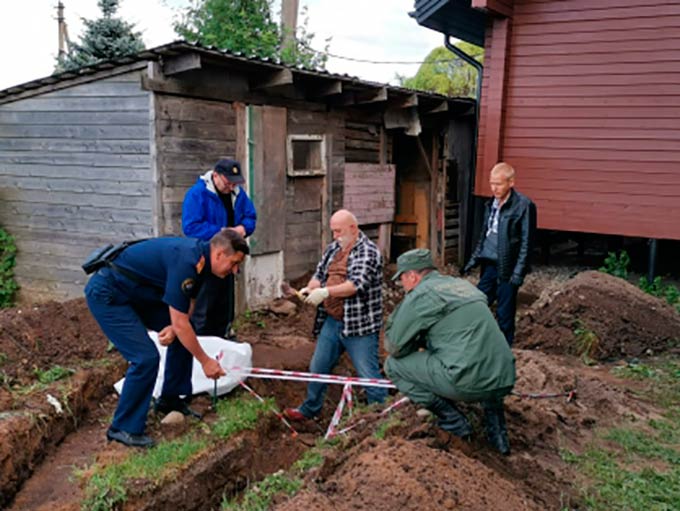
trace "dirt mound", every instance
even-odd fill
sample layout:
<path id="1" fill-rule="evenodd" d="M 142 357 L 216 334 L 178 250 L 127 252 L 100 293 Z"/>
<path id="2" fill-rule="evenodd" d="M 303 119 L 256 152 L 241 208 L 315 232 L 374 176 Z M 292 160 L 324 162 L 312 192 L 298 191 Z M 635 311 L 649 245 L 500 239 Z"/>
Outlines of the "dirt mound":
<path id="1" fill-rule="evenodd" d="M 548 352 L 581 355 L 600 360 L 627 357 L 633 357 L 665 351 L 677 344 L 680 337 L 680 315 L 663 301 L 646 293 L 624 280 L 597 271 L 588 271 L 579 274 L 556 289 L 542 295 L 518 322 L 516 346 L 529 349 L 538 348 Z"/>
<path id="2" fill-rule="evenodd" d="M 321 491 L 307 490 L 274 509 L 278 511 L 290 511 L 299 509 L 316 510 L 343 510 L 370 509 L 376 511 L 439 509 L 463 509 L 470 510 L 509 509 L 537 510 L 542 509 L 511 482 L 498 477 L 495 472 L 478 461 L 468 457 L 459 451 L 432 450 L 423 440 L 410 442 L 400 438 L 381 440 L 368 438 L 352 449 L 342 466 L 322 485 Z"/>
<path id="3" fill-rule="evenodd" d="M 57 365 L 70 367 L 77 361 L 100 359 L 106 355 L 107 340 L 89 311 L 84 298 L 62 302 L 49 302 L 27 308 L 15 308 L 0 310 L 0 369 L 6 378 L 23 382 L 34 378 L 36 370 L 44 370 Z"/>

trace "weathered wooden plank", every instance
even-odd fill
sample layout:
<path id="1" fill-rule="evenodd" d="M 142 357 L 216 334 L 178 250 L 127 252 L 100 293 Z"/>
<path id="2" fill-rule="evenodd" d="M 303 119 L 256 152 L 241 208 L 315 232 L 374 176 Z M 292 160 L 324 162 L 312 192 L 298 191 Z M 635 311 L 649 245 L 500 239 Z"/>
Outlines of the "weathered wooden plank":
<path id="1" fill-rule="evenodd" d="M 60 179 L 78 178 L 84 180 L 99 180 L 104 179 L 112 183 L 118 183 L 122 182 L 129 183 L 148 183 L 150 180 L 150 170 L 143 168 L 108 167 L 96 167 L 72 165 L 52 165 L 38 164 L 4 163 L 0 170 L 0 175 L 11 176 L 19 176 L 39 178 Z"/>
<path id="2" fill-rule="evenodd" d="M 125 208 L 141 210 L 150 210 L 150 198 L 143 196 L 132 196 L 118 195 L 114 193 L 102 193 L 95 195 L 91 193 L 83 193 L 52 191 L 46 194 L 44 191 L 28 190 L 16 190 L 12 188 L 4 187 L 0 189 L 0 195 L 3 201 L 7 201 L 21 199 L 22 201 L 29 202 L 53 204 L 64 204 L 68 205 L 75 204 L 86 206 L 98 206 L 104 208 Z"/>
<path id="3" fill-rule="evenodd" d="M 70 219 L 104 221 L 144 225 L 148 224 L 150 220 L 149 212 L 141 210 L 105 208 L 89 206 L 71 205 L 13 201 L 4 200 L 0 208 L 1 215 L 20 215 L 32 218 L 40 216 L 66 220 Z"/>
<path id="4" fill-rule="evenodd" d="M 378 165 L 372 166 L 364 164 L 355 165 L 348 162 L 345 166 L 344 197 L 343 206 L 355 214 L 362 224 L 373 223 L 385 223 L 393 221 L 395 212 L 395 187 L 396 171 L 394 165 Z"/>
<path id="5" fill-rule="evenodd" d="M 7 111 L 4 106 L 0 104 L 0 124 L 8 125 L 13 124 L 40 125 L 56 125 L 66 127 L 84 126 L 88 125 L 141 126 L 148 127 L 148 110 L 138 110 L 126 112 L 97 112 L 63 111 L 45 112 L 23 111 Z"/>
<path id="6" fill-rule="evenodd" d="M 129 97 L 137 97 L 148 98 L 148 91 L 145 91 L 141 88 L 139 76 L 133 81 L 115 81 L 105 80 L 92 82 L 48 93 L 40 97 L 50 98 L 101 97 L 112 97 L 116 98 Z"/>
<path id="7" fill-rule="evenodd" d="M 23 217 L 11 217 L 3 218 L 3 225 L 11 232 L 17 228 L 34 228 L 52 230 L 66 231 L 71 230 L 83 233 L 95 234 L 106 233 L 113 239 L 124 239 L 142 237 L 149 237 L 153 235 L 150 220 L 148 227 L 142 226 L 138 224 L 128 224 L 120 222 L 86 220 L 74 219 L 59 219 L 48 217 L 42 217 L 36 216 L 31 218 Z"/>
<path id="8" fill-rule="evenodd" d="M 235 114 L 231 103 L 220 101 L 211 101 L 193 98 L 183 98 L 161 94 L 158 94 L 159 106 L 157 120 L 176 120 L 215 123 L 221 123 L 233 125 L 235 121 Z"/>
<path id="9" fill-rule="evenodd" d="M 10 138 L 0 138 L 0 151 L 4 152 L 21 151 L 59 153 L 70 153 L 74 152 L 81 153 L 85 153 L 89 152 L 96 153 L 130 154 L 149 154 L 149 140 L 89 140 L 67 139 L 27 138 L 14 139 Z"/>
<path id="10" fill-rule="evenodd" d="M 149 168 L 149 154 L 126 154 L 104 153 L 72 153 L 64 152 L 42 153 L 26 151 L 3 151 L 0 155 L 0 164 L 42 164 L 68 166 L 68 165 L 83 166 L 89 166 L 99 168 L 115 167 L 138 168 Z"/>
<path id="11" fill-rule="evenodd" d="M 219 123 L 177 120 L 164 120 L 162 119 L 157 121 L 156 125 L 158 134 L 163 137 L 179 137 L 192 139 L 213 140 L 236 140 L 236 130 L 235 125 L 227 123 L 223 121 Z"/>
<path id="12" fill-rule="evenodd" d="M 162 153 L 168 152 L 173 153 L 210 153 L 216 155 L 220 155 L 229 152 L 233 153 L 235 149 L 235 141 L 223 140 L 213 140 L 197 139 L 177 137 L 161 136 L 158 142 L 158 151 Z"/>
<path id="13" fill-rule="evenodd" d="M 110 111 L 114 112 L 127 111 L 148 111 L 148 96 L 130 97 L 119 98 L 113 97 L 56 97 L 38 96 L 15 102 L 2 105 L 2 109 L 6 111 L 19 112 L 23 111 L 44 112 L 77 111 Z"/>
<path id="14" fill-rule="evenodd" d="M 149 130 L 147 125 L 132 126 L 111 124 L 105 125 L 78 126 L 64 125 L 39 125 L 17 124 L 0 124 L 0 138 L 21 138 L 68 139 L 101 140 L 144 140 L 149 138 Z"/>
<path id="15" fill-rule="evenodd" d="M 98 177 L 95 173 L 90 172 L 89 175 L 83 176 L 83 179 L 76 179 L 26 176 L 22 175 L 7 175 L 0 174 L 0 187 L 14 188 L 18 190 L 38 190 L 46 192 L 51 192 L 55 191 L 81 193 L 100 193 L 104 190 L 130 196 L 146 196 L 150 194 L 152 186 L 150 182 L 131 182 L 112 180 L 110 175 Z"/>
<path id="16" fill-rule="evenodd" d="M 296 212 L 300 212 L 316 210 L 320 210 L 321 206 L 321 198 L 322 194 L 321 189 L 323 185 L 323 178 L 309 178 L 303 177 L 299 178 L 290 179 L 288 186 L 292 187 L 294 195 L 292 203 L 288 202 L 287 207 L 292 206 L 292 211 Z"/>

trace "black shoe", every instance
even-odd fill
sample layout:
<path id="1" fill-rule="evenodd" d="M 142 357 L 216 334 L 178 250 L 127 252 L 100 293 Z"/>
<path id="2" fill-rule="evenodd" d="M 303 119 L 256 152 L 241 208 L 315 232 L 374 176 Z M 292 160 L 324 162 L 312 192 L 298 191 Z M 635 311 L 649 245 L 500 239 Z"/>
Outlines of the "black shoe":
<path id="1" fill-rule="evenodd" d="M 150 448 L 155 445 L 154 441 L 147 435 L 137 435 L 109 428 L 106 433 L 107 441 L 116 441 L 130 447 Z"/>
<path id="2" fill-rule="evenodd" d="M 436 400 L 427 408 L 438 417 L 437 424 L 440 428 L 452 434 L 462 438 L 468 437 L 469 438 L 472 432 L 472 428 L 469 422 L 463 413 L 451 402 L 438 396 Z"/>
<path id="3" fill-rule="evenodd" d="M 484 417 L 488 441 L 494 448 L 504 456 L 508 456 L 510 453 L 509 441 L 508 439 L 503 406 L 501 401 L 499 405 L 498 402 L 486 402 L 482 403 L 484 410 Z"/>
<path id="4" fill-rule="evenodd" d="M 156 413 L 167 414 L 173 411 L 181 412 L 185 416 L 190 416 L 200 420 L 203 415 L 193 410 L 187 405 L 185 401 L 178 397 L 165 397 L 161 396 L 154 402 L 154 410 Z"/>

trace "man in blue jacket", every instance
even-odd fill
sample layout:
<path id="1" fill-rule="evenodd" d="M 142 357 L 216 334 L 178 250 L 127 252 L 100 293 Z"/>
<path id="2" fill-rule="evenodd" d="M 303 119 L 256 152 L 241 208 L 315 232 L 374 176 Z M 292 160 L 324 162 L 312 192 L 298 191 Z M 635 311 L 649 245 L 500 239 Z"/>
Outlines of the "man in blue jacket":
<path id="1" fill-rule="evenodd" d="M 251 235 L 256 228 L 256 210 L 251 200 L 241 186 L 245 182 L 239 162 L 231 159 L 220 159 L 213 169 L 198 178 L 197 183 L 188 190 L 185 196 L 182 209 L 182 228 L 185 236 L 208 240 L 223 227 L 233 229 L 244 237 Z M 230 275 L 224 279 L 208 275 L 197 297 L 192 322 L 198 335 L 229 336 L 234 315 L 234 276 Z"/>

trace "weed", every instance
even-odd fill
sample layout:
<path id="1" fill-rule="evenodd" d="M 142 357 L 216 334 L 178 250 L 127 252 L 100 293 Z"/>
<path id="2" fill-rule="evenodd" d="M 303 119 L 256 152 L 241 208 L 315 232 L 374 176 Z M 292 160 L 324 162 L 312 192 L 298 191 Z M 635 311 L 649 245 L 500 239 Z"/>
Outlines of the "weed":
<path id="1" fill-rule="evenodd" d="M 302 457 L 294 463 L 293 468 L 297 471 L 302 473 L 306 472 L 312 468 L 319 466 L 323 463 L 324 456 L 317 447 L 307 450 Z"/>
<path id="2" fill-rule="evenodd" d="M 256 322 L 256 326 L 262 329 L 266 328 L 266 322 L 264 320 L 260 320 Z"/>
<path id="3" fill-rule="evenodd" d="M 584 324 L 581 320 L 577 320 L 573 332 L 576 339 L 576 346 L 577 354 L 583 361 L 587 365 L 591 365 L 595 363 L 592 357 L 593 357 L 599 345 L 599 339 L 595 333 Z"/>
<path id="4" fill-rule="evenodd" d="M 631 261 L 629 256 L 625 250 L 621 250 L 618 255 L 610 251 L 604 261 L 604 265 L 598 270 L 620 278 L 626 279 L 628 275 L 628 268 Z"/>
<path id="5" fill-rule="evenodd" d="M 57 365 L 50 368 L 46 370 L 35 369 L 34 373 L 39 382 L 43 384 L 49 384 L 69 376 L 75 372 L 73 369 L 65 368 Z"/>
<path id="6" fill-rule="evenodd" d="M 392 428 L 403 423 L 399 418 L 395 416 L 391 416 L 388 420 L 381 422 L 380 424 L 376 429 L 373 435 L 376 439 L 383 440 L 386 436 L 387 432 Z"/>
<path id="7" fill-rule="evenodd" d="M 255 425 L 260 415 L 274 405 L 271 399 L 266 399 L 264 404 L 246 395 L 242 395 L 235 399 L 223 400 L 218 401 L 217 406 L 217 413 L 219 418 L 213 427 L 213 433 L 219 437 L 226 437 L 243 430 L 251 428 Z"/>
<path id="8" fill-rule="evenodd" d="M 4 365 L 7 360 L 9 359 L 8 355 L 3 352 L 0 352 L 0 366 Z"/>

